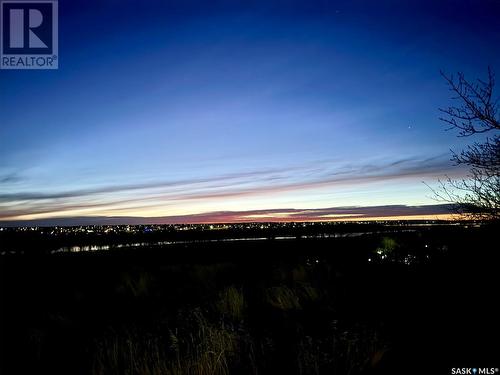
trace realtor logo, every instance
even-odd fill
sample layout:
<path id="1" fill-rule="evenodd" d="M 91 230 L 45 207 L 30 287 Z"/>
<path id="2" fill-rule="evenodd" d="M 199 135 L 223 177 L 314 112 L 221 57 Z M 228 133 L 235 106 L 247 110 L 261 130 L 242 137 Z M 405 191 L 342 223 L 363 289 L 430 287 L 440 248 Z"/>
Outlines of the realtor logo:
<path id="1" fill-rule="evenodd" d="M 0 50 L 0 69 L 58 69 L 58 1 L 26 1 L 0 0 L 0 21 L 1 25 Z"/>

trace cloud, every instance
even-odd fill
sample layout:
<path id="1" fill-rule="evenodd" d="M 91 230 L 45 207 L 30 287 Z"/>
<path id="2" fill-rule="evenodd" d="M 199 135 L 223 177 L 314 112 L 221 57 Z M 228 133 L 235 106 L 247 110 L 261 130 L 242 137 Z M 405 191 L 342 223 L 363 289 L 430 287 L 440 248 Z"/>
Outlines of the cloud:
<path id="1" fill-rule="evenodd" d="M 127 213 L 127 207 L 133 209 L 153 207 L 160 205 L 163 207 L 175 203 L 191 201 L 204 201 L 276 194 L 292 191 L 298 191 L 325 187 L 352 186 L 354 191 L 359 185 L 405 179 L 409 179 L 419 184 L 424 179 L 446 174 L 463 175 L 463 170 L 451 168 L 450 161 L 441 155 L 430 158 L 403 158 L 396 160 L 341 165 L 337 162 L 330 160 L 279 169 L 265 169 L 204 178 L 197 178 L 174 181 L 160 181 L 145 183 L 103 186 L 87 189 L 55 192 L 41 192 L 31 191 L 15 193 L 0 193 L 0 220 L 17 219 L 23 216 L 41 214 L 55 216 L 59 216 L 68 211 L 83 210 L 94 216 L 102 209 L 109 212 L 115 210 Z"/>
<path id="2" fill-rule="evenodd" d="M 0 184 L 7 184 L 14 183 L 20 181 L 21 181 L 21 177 L 19 175 L 12 173 L 11 174 L 0 176 Z"/>
<path id="3" fill-rule="evenodd" d="M 449 204 L 412 206 L 402 205 L 392 205 L 361 207 L 335 207 L 316 209 L 273 209 L 242 211 L 226 211 L 208 212 L 199 214 L 156 217 L 132 217 L 126 216 L 106 217 L 102 216 L 92 217 L 64 217 L 44 219 L 7 221 L 2 222 L 2 226 L 57 226 L 98 225 L 141 224 L 179 224 L 249 222 L 292 221 L 314 221 L 373 220 L 379 218 L 421 218 L 425 217 L 437 219 L 452 213 L 453 206 Z"/>
<path id="4" fill-rule="evenodd" d="M 8 193 L 0 194 L 0 202 L 40 200 L 45 200 L 82 197 L 87 196 L 109 193 L 115 193 L 140 190 L 160 188 L 176 187 L 206 183 L 217 182 L 221 183 L 227 181 L 249 177 L 256 177 L 260 175 L 264 175 L 283 170 L 275 170 L 269 169 L 267 170 L 246 172 L 242 173 L 237 173 L 209 178 L 199 178 L 174 181 L 161 181 L 146 183 L 114 185 L 85 189 L 81 189 L 68 191 L 52 192 L 48 193 L 44 192 L 36 192 L 32 191 L 17 193 Z"/>

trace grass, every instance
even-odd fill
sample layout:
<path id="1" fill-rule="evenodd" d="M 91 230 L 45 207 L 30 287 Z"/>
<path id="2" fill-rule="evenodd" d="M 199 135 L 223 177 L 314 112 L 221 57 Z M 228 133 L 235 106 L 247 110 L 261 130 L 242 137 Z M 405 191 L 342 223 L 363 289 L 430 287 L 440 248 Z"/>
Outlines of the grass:
<path id="1" fill-rule="evenodd" d="M 265 294 L 265 300 L 268 304 L 277 309 L 285 311 L 290 310 L 296 310 L 301 309 L 299 298 L 294 290 L 286 286 L 277 286 L 266 289 Z"/>
<path id="2" fill-rule="evenodd" d="M 219 293 L 219 297 L 216 303 L 216 309 L 223 318 L 228 317 L 234 321 L 239 321 L 243 320 L 246 305 L 244 296 L 241 290 L 233 286 L 231 286 L 226 288 Z"/>
<path id="3" fill-rule="evenodd" d="M 236 337 L 234 333 L 227 329 L 210 324 L 198 310 L 192 313 L 193 326 L 182 330 L 169 330 L 169 334 L 165 336 L 158 334 L 144 335 L 127 331 L 122 335 L 113 335 L 99 341 L 96 345 L 92 369 L 92 373 L 96 375 L 116 374 L 133 375 L 213 375 L 217 374 L 224 375 L 230 374 L 229 365 L 236 350 Z"/>
<path id="4" fill-rule="evenodd" d="M 362 374 L 382 366 L 388 361 L 399 361 L 400 369 L 409 362 L 416 366 L 446 357 L 447 352 L 465 357 L 474 352 L 480 359 L 488 355 L 488 337 L 498 320 L 493 310 L 456 309 L 456 302 L 466 300 L 488 300 L 492 298 L 495 272 L 491 237 L 470 239 L 470 234 L 431 237 L 424 231 L 385 238 L 379 236 L 318 241 L 270 242 L 258 258 L 254 254 L 255 248 L 249 245 L 247 260 L 243 262 L 224 257 L 220 261 L 174 262 L 166 252 L 80 255 L 31 258 L 13 257 L 3 258 L 0 264 L 3 283 L 1 306 L 3 348 L 0 373 L 11 374 L 49 373 L 53 375 L 64 374 L 185 375 L 348 374 Z M 314 244 L 317 255 L 299 256 L 289 250 L 292 245 L 307 253 Z M 397 260 L 413 253 L 419 259 L 409 267 Z M 389 261 L 375 261 L 378 249 L 391 256 Z M 242 244 L 231 244 L 231 254 L 241 249 Z M 270 258 L 282 246 L 279 259 Z"/>

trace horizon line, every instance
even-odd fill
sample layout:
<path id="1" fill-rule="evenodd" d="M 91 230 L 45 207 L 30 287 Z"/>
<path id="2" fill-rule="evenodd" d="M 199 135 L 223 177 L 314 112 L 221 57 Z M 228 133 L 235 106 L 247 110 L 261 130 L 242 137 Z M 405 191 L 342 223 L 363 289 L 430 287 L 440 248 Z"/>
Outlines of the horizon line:
<path id="1" fill-rule="evenodd" d="M 193 214 L 169 216 L 148 217 L 132 216 L 76 216 L 10 220 L 0 220 L 0 227 L 41 226 L 70 226 L 103 225 L 155 225 L 170 224 L 174 225 L 193 224 L 216 224 L 302 222 L 345 222 L 368 221 L 400 221 L 423 220 L 449 221 L 460 220 L 459 215 L 453 213 L 453 204 L 437 204 L 435 205 L 422 205 L 418 206 L 400 205 L 337 207 L 310 209 L 267 209 L 240 211 L 216 211 Z"/>

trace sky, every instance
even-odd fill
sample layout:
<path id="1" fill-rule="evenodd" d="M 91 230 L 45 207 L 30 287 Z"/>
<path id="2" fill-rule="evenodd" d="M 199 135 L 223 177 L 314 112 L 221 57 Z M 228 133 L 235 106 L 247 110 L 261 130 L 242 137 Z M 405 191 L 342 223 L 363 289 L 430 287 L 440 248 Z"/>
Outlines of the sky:
<path id="1" fill-rule="evenodd" d="M 447 213 L 434 199 L 431 188 L 443 177 L 461 178 L 467 173 L 450 162 L 450 149 L 459 150 L 472 141 L 447 130 L 439 120 L 438 108 L 450 105 L 452 96 L 439 72 L 462 72 L 472 80 L 486 76 L 488 66 L 500 72 L 500 0 L 390 1 L 219 1 L 59 0 L 59 70 L 0 70 L 0 223 L 29 221 L 71 223 L 83 219 L 97 224 L 115 216 L 125 221 L 208 222 L 267 220 L 328 220 L 358 217 L 436 217 Z"/>

